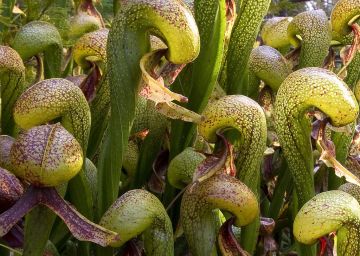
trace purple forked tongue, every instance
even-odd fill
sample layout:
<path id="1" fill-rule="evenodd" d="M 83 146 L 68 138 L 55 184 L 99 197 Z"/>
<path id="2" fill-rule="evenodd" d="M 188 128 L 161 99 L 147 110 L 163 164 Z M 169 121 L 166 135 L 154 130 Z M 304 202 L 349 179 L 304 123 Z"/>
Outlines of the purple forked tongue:
<path id="1" fill-rule="evenodd" d="M 219 246 L 220 246 L 222 252 L 227 255 L 249 256 L 251 254 L 247 253 L 244 249 L 242 249 L 235 236 L 232 230 L 232 226 L 236 218 L 232 217 L 231 217 L 221 226 L 218 237 Z"/>
<path id="2" fill-rule="evenodd" d="M 119 235 L 116 233 L 93 223 L 88 220 L 78 212 L 67 202 L 59 195 L 55 188 L 51 187 L 47 188 L 41 188 L 30 186 L 23 196 L 9 209 L 0 215 L 0 237 L 1 237 L 8 233 L 12 227 L 34 207 L 39 204 L 45 205 L 49 208 L 61 218 L 67 226 L 75 238 L 82 241 L 89 241 L 103 246 L 107 246 L 119 240 Z"/>

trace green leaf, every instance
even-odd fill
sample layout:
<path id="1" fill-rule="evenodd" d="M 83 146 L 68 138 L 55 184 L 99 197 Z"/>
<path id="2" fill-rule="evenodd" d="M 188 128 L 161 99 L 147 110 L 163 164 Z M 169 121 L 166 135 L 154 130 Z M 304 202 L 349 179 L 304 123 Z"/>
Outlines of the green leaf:
<path id="1" fill-rule="evenodd" d="M 232 94 L 240 94 L 247 95 L 247 83 L 248 69 L 247 67 L 250 54 L 257 37 L 261 23 L 268 10 L 271 0 L 250 0 L 248 1 L 243 1 L 240 11 L 234 25 L 228 48 L 226 63 L 226 68 L 222 72 L 222 85 L 229 95 Z"/>
<path id="2" fill-rule="evenodd" d="M 212 92 L 219 74 L 220 69 L 223 56 L 224 42 L 226 23 L 226 16 L 225 1 L 217 1 L 197 0 L 194 4 L 195 17 L 199 30 L 201 41 L 200 53 L 198 57 L 192 64 L 188 65 L 184 71 L 174 84 L 175 89 L 182 93 L 185 89 L 185 94 L 188 98 L 188 103 L 185 105 L 187 109 L 200 113 L 207 104 L 209 97 Z M 184 149 L 191 144 L 195 133 L 196 125 L 179 121 L 173 121 L 171 135 L 171 158 L 179 154 Z"/>

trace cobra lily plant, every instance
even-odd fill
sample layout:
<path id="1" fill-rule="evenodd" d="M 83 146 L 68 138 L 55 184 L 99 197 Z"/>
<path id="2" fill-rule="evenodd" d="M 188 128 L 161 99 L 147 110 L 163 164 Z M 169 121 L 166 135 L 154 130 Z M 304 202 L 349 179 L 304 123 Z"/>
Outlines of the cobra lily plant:
<path id="1" fill-rule="evenodd" d="M 270 11 L 276 1 L 266 0 L 64 0 L 2 0 L 0 7 L 0 255 L 49 256 L 93 256 L 134 255 L 161 256 L 192 255 L 196 256 L 279 255 L 323 256 L 328 255 L 360 255 L 360 128 L 359 124 L 360 76 L 360 0 L 338 0 L 331 10 L 313 9 L 295 13 L 292 17 L 274 17 Z"/>

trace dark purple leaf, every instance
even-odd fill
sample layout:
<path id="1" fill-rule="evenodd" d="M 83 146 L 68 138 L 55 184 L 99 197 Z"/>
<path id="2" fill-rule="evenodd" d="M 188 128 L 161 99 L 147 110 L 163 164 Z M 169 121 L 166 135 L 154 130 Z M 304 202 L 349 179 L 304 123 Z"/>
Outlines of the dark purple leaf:
<path id="1" fill-rule="evenodd" d="M 150 191 L 157 193 L 163 193 L 165 189 L 165 184 L 166 184 L 165 180 L 166 172 L 168 167 L 169 161 L 169 151 L 167 150 L 163 150 L 165 151 L 160 152 L 156 159 L 155 160 L 152 167 L 153 171 L 153 173 L 149 180 L 148 184 Z"/>
<path id="2" fill-rule="evenodd" d="M 95 98 L 96 94 L 96 92 L 100 83 L 101 77 L 102 79 L 101 73 L 99 67 L 95 64 L 91 64 L 93 65 L 88 75 L 79 86 L 80 88 L 83 92 L 88 102 L 90 102 Z"/>
<path id="3" fill-rule="evenodd" d="M 143 256 L 145 255 L 143 247 L 137 239 L 132 239 L 126 243 L 125 248 L 122 254 L 124 256 Z"/>
<path id="4" fill-rule="evenodd" d="M 264 249 L 263 255 L 272 255 L 272 253 L 277 251 L 278 247 L 276 242 L 272 235 L 275 227 L 275 222 L 272 218 L 261 217 L 260 220 L 260 234 L 263 246 L 263 251 Z"/>

